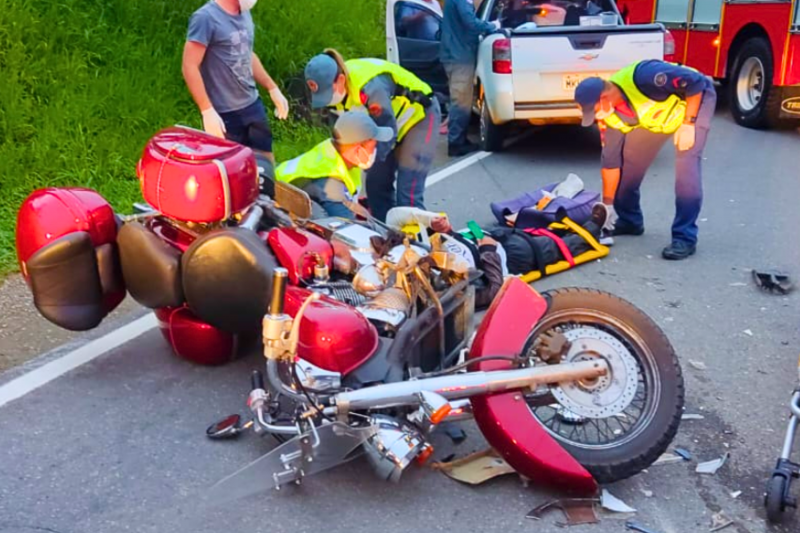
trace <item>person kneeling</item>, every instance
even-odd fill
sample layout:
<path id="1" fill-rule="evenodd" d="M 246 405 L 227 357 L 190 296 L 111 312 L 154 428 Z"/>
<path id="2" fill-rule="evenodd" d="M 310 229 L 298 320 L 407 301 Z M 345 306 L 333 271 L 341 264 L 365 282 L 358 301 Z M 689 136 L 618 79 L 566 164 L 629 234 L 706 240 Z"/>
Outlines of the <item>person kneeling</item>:
<path id="1" fill-rule="evenodd" d="M 377 126 L 365 112 L 351 111 L 341 115 L 334 125 L 332 138 L 324 141 L 305 153 L 278 166 L 275 172 L 276 180 L 291 184 L 304 190 L 312 199 L 320 204 L 329 216 L 353 218 L 353 213 L 348 206 L 355 203 L 362 185 L 362 170 L 369 169 L 375 162 L 378 142 L 387 142 L 393 139 L 394 133 L 391 128 Z"/>

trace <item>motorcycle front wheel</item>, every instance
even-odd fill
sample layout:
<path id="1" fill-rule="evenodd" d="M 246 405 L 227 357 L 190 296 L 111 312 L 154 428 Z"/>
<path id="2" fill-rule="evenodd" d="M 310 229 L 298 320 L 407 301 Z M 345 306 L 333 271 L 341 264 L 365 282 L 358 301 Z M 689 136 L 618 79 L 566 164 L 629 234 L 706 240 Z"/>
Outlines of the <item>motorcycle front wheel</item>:
<path id="1" fill-rule="evenodd" d="M 548 310 L 530 334 L 523 353 L 535 364 L 547 364 L 541 357 L 543 339 L 559 338 L 567 348 L 559 354 L 560 362 L 575 362 L 602 358 L 609 364 L 609 375 L 592 380 L 564 383 L 553 387 L 545 394 L 534 394 L 527 397 L 531 413 L 546 430 L 601 483 L 609 483 L 629 477 L 648 467 L 666 450 L 676 434 L 680 423 L 684 400 L 684 385 L 680 366 L 673 348 L 663 331 L 642 311 L 630 303 L 609 293 L 589 289 L 571 288 L 551 291 L 543 294 L 549 303 Z"/>

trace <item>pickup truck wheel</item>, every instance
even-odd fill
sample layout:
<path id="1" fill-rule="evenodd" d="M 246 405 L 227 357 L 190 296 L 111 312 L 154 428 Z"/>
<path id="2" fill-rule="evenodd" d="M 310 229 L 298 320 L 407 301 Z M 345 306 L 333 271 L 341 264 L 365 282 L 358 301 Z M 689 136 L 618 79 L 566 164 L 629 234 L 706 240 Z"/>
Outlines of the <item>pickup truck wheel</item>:
<path id="1" fill-rule="evenodd" d="M 733 64 L 732 73 L 728 87 L 732 113 L 735 120 L 738 124 L 748 128 L 761 129 L 773 127 L 778 127 L 783 125 L 779 119 L 780 107 L 780 91 L 772 84 L 773 74 L 773 57 L 769 42 L 763 38 L 753 38 L 744 43 L 736 56 Z"/>
<path id="2" fill-rule="evenodd" d="M 490 112 L 486 103 L 482 101 L 480 109 L 480 145 L 482 150 L 489 152 L 497 152 L 502 150 L 505 138 L 504 128 L 495 124 L 492 120 Z"/>

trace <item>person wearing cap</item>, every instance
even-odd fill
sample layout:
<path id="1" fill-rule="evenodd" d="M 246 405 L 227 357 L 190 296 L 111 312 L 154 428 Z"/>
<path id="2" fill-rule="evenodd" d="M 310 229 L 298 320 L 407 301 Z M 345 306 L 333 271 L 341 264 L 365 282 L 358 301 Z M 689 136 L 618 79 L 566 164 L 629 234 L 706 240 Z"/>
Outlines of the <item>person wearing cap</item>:
<path id="1" fill-rule="evenodd" d="M 381 59 L 353 59 L 345 62 L 337 51 L 329 49 L 311 59 L 305 68 L 305 79 L 311 94 L 311 103 L 313 109 L 330 108 L 336 113 L 352 110 L 368 113 L 378 126 L 391 128 L 395 135 L 387 142 L 379 142 L 376 162 L 367 174 L 366 191 L 372 216 L 383 221 L 387 212 L 394 206 L 410 206 L 424 208 L 425 180 L 435 157 L 437 134 L 441 120 L 441 110 L 430 86 L 402 67 Z"/>
<path id="2" fill-rule="evenodd" d="M 693 69 L 657 60 L 647 60 L 632 64 L 611 76 L 608 81 L 595 77 L 585 79 L 576 87 L 575 100 L 583 111 L 583 126 L 587 127 L 598 121 L 605 125 L 602 154 L 603 201 L 614 208 L 616 221 L 611 228 L 614 235 L 641 235 L 644 231 L 644 220 L 639 200 L 641 184 L 647 170 L 668 138 L 672 137 L 676 148 L 675 178 L 676 212 L 671 229 L 671 243 L 662 250 L 662 257 L 669 260 L 681 260 L 695 254 L 698 237 L 697 221 L 702 203 L 701 162 L 716 104 L 716 92 L 710 79 Z"/>
<path id="3" fill-rule="evenodd" d="M 267 90 L 275 106 L 275 116 L 284 121 L 288 116 L 290 105 L 253 50 L 254 40 L 254 26 L 250 11 L 258 0 L 210 0 L 191 16 L 183 55 L 182 70 L 185 81 L 194 100 L 201 112 L 204 130 L 213 135 L 231 140 L 250 147 L 264 155 L 270 162 L 274 162 L 272 145 L 273 139 L 264 105 L 258 93 L 257 83 Z"/>
<path id="4" fill-rule="evenodd" d="M 499 29 L 501 25 L 499 21 L 482 21 L 476 16 L 474 0 L 448 0 L 444 6 L 441 36 L 440 59 L 447 75 L 450 94 L 450 101 L 448 113 L 448 154 L 452 157 L 463 156 L 478 149 L 477 145 L 468 141 L 467 132 L 472 113 L 475 73 L 480 37 Z"/>
<path id="5" fill-rule="evenodd" d="M 362 184 L 361 172 L 372 167 L 376 157 L 378 143 L 392 141 L 395 132 L 390 128 L 377 126 L 367 114 L 355 111 L 343 113 L 334 123 L 333 138 L 324 141 L 303 155 L 279 165 L 276 170 L 276 180 L 292 184 L 306 191 L 310 197 L 321 205 L 329 216 L 352 218 L 353 214 L 348 205 L 356 200 Z"/>

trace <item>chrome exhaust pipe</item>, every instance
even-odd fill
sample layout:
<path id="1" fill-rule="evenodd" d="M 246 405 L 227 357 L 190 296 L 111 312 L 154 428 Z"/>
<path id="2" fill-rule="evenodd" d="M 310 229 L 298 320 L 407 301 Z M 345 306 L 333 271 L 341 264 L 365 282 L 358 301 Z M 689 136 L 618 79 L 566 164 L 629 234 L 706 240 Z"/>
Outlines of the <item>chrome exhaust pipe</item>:
<path id="1" fill-rule="evenodd" d="M 375 386 L 339 394 L 333 396 L 332 401 L 335 407 L 325 409 L 332 414 L 345 414 L 350 411 L 381 409 L 400 406 L 414 406 L 420 403 L 419 394 L 424 391 L 437 393 L 449 401 L 463 399 L 479 395 L 523 389 L 549 384 L 601 377 L 608 372 L 608 364 L 603 360 L 587 361 L 513 370 L 485 372 L 475 372 L 394 383 Z"/>

